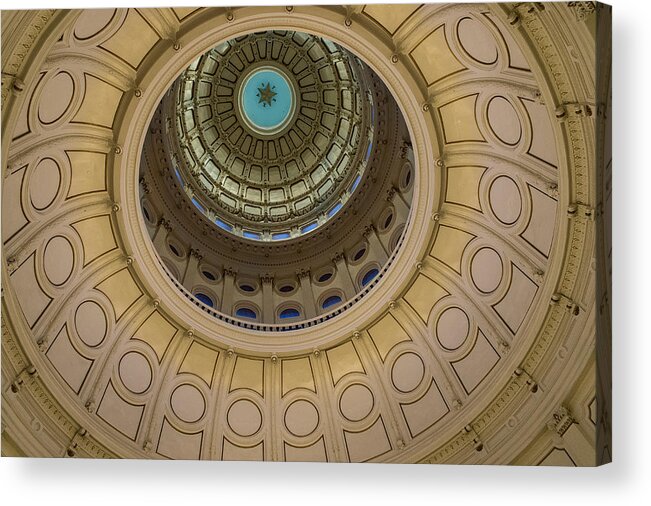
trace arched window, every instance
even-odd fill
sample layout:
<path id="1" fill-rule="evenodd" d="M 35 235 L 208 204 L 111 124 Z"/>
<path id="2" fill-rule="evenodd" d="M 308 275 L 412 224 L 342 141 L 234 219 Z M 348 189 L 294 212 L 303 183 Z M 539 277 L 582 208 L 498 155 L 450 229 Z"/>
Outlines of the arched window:
<path id="1" fill-rule="evenodd" d="M 236 312 L 236 316 L 238 317 L 250 319 L 256 319 L 257 317 L 257 313 L 253 310 L 247 307 L 241 307 L 243 308 L 239 308 Z"/>
<path id="2" fill-rule="evenodd" d="M 288 308 L 281 311 L 281 312 L 279 316 L 281 319 L 286 319 L 299 317 L 300 313 L 298 309 L 294 308 Z"/>
<path id="3" fill-rule="evenodd" d="M 373 268 L 366 273 L 362 279 L 362 283 L 361 281 L 362 286 L 365 286 L 373 280 L 377 275 L 379 271 L 375 268 Z"/>
<path id="4" fill-rule="evenodd" d="M 212 299 L 207 295 L 203 293 L 199 292 L 197 292 L 196 294 L 195 292 L 195 297 L 200 301 L 207 306 L 212 307 L 214 307 L 214 303 Z"/>
<path id="5" fill-rule="evenodd" d="M 329 308 L 338 304 L 342 302 L 342 301 L 341 297 L 337 296 L 336 294 L 325 299 L 322 304 L 322 308 L 325 309 Z"/>

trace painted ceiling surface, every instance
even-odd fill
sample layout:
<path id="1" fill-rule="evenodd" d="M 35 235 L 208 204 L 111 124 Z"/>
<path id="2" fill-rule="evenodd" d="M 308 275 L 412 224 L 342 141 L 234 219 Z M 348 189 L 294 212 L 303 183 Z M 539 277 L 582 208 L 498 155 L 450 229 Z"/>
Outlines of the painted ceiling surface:
<path id="1" fill-rule="evenodd" d="M 594 139 L 598 134 L 594 56 L 595 12 L 563 3 L 298 7 L 186 8 L 3 12 L 2 156 L 6 163 L 2 192 L 3 298 L 2 315 L 3 455 L 302 461 L 592 465 L 609 450 L 595 451 L 602 418 L 594 357 L 597 318 L 608 314 L 594 302 L 607 299 L 594 274 L 602 265 L 594 216 L 599 200 Z M 278 330 L 281 320 L 318 322 Z"/>

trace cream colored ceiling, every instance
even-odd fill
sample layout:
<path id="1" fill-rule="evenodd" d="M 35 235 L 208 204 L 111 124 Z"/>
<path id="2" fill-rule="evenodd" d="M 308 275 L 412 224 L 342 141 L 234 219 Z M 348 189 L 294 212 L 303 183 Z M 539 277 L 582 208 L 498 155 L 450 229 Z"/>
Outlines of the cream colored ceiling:
<path id="1" fill-rule="evenodd" d="M 594 238 L 595 176 L 592 146 L 594 72 L 589 52 L 590 32 L 564 4 L 458 5 L 324 7 L 213 9 L 156 9 L 83 12 L 41 11 L 15 20 L 14 30 L 3 30 L 3 157 L 7 162 L 3 191 L 3 385 L 3 439 L 19 454 L 174 458 L 481 463 L 592 463 L 595 426 L 594 343 Z M 373 296 L 317 331 L 268 337 L 215 324 L 180 296 L 156 265 L 138 210 L 137 161 L 148 122 L 166 87 L 191 60 L 224 38 L 271 27 L 288 28 L 319 34 L 352 49 L 385 80 L 404 113 L 414 145 L 416 172 L 413 216 L 406 233 L 404 251 Z"/>

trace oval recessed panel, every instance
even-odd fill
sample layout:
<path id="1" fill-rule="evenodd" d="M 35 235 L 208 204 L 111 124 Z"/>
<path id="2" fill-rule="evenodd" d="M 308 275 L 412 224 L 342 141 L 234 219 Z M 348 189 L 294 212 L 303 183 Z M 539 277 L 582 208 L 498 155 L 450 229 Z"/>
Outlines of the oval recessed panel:
<path id="1" fill-rule="evenodd" d="M 74 31 L 74 36 L 79 40 L 85 40 L 93 37 L 101 32 L 109 23 L 112 19 L 116 11 L 115 9 L 87 9 L 82 11 L 75 24 Z"/>
<path id="2" fill-rule="evenodd" d="M 256 433 L 260 428 L 262 424 L 262 415 L 256 404 L 246 398 L 233 403 L 229 409 L 227 415 L 227 421 L 232 430 L 237 434 L 244 437 L 250 436 Z"/>
<path id="3" fill-rule="evenodd" d="M 285 425 L 290 432 L 296 436 L 303 437 L 312 433 L 317 427 L 319 420 L 318 412 L 315 406 L 310 402 L 301 399 L 294 402 L 288 407 L 285 413 Z"/>
<path id="4" fill-rule="evenodd" d="M 419 386 L 423 379 L 425 370 L 422 359 L 417 355 L 413 353 L 404 353 L 397 358 L 392 368 L 391 373 L 392 381 L 396 389 L 404 393 L 411 392 Z"/>
<path id="5" fill-rule="evenodd" d="M 121 381 L 128 390 L 136 394 L 140 394 L 146 391 L 150 386 L 152 378 L 152 370 L 148 360 L 141 353 L 135 352 L 127 352 L 121 359 L 119 365 L 119 373 Z"/>
<path id="6" fill-rule="evenodd" d="M 80 339 L 87 345 L 91 347 L 95 347 L 102 343 L 106 335 L 107 329 L 107 321 L 106 316 L 102 308 L 95 301 L 84 301 L 79 306 L 75 314 L 75 326 Z"/>
<path id="7" fill-rule="evenodd" d="M 52 158 L 44 158 L 38 163 L 33 172 L 30 180 L 29 189 L 30 200 L 35 209 L 39 210 L 43 210 L 50 206 L 58 194 L 61 180 L 59 165 Z"/>
<path id="8" fill-rule="evenodd" d="M 489 200 L 490 206 L 497 219 L 501 222 L 507 225 L 512 225 L 519 219 L 522 209 L 522 200 L 519 188 L 515 182 L 510 178 L 506 176 L 499 176 L 492 182 L 489 192 Z"/>
<path id="9" fill-rule="evenodd" d="M 49 240 L 45 247 L 43 257 L 43 266 L 47 279 L 54 285 L 60 286 L 68 280 L 72 272 L 74 265 L 74 250 L 69 240 L 62 236 L 56 236 Z"/>
<path id="10" fill-rule="evenodd" d="M 442 312 L 437 322 L 436 331 L 438 341 L 445 349 L 454 350 L 458 348 L 464 343 L 468 336 L 470 328 L 468 317 L 464 311 L 457 307 L 450 307 Z"/>
<path id="11" fill-rule="evenodd" d="M 486 293 L 491 293 L 498 287 L 502 279 L 503 273 L 503 267 L 501 258 L 497 252 L 491 248 L 486 247 L 479 250 L 472 259 L 470 269 L 472 281 L 479 291 Z"/>
<path id="12" fill-rule="evenodd" d="M 520 140 L 522 132 L 522 127 L 517 112 L 511 103 L 503 97 L 499 96 L 491 99 L 488 105 L 487 113 L 489 125 L 496 137 L 504 143 L 512 146 L 517 144 Z"/>
<path id="13" fill-rule="evenodd" d="M 367 417 L 373 409 L 374 399 L 372 392 L 366 386 L 359 384 L 353 384 L 345 389 L 340 398 L 340 410 L 344 417 L 351 421 L 359 421 Z"/>
<path id="14" fill-rule="evenodd" d="M 52 78 L 47 81 L 43 89 L 39 100 L 38 111 L 38 116 L 40 123 L 49 124 L 54 123 L 62 117 L 69 107 L 74 95 L 75 86 L 71 75 L 66 72 L 60 72 Z"/>
<path id="15" fill-rule="evenodd" d="M 183 421 L 189 423 L 193 423 L 201 419 L 204 413 L 206 405 L 204 397 L 198 388 L 190 384 L 182 384 L 176 388 L 173 392 L 170 400 L 171 406 L 176 416 Z"/>
<path id="16" fill-rule="evenodd" d="M 484 24 L 474 19 L 466 17 L 460 20 L 457 26 L 457 33 L 460 43 L 467 54 L 474 60 L 483 64 L 492 64 L 496 62 L 498 58 L 498 52 L 496 42 L 490 31 L 486 28 Z"/>

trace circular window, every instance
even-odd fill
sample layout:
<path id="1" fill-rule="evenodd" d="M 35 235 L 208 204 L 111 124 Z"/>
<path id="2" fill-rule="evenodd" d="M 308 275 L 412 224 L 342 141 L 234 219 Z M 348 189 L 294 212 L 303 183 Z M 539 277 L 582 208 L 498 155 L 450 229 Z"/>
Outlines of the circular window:
<path id="1" fill-rule="evenodd" d="M 202 276 L 206 279 L 211 282 L 215 282 L 219 279 L 219 275 L 217 274 L 216 270 L 211 267 L 205 266 L 201 266 L 200 268 L 200 272 Z"/>
<path id="2" fill-rule="evenodd" d="M 316 273 L 314 277 L 314 282 L 317 284 L 325 284 L 329 282 L 333 279 L 335 273 L 333 268 L 329 267 L 321 270 Z"/>
<path id="3" fill-rule="evenodd" d="M 178 258 L 184 258 L 185 256 L 185 252 L 183 248 L 177 241 L 170 239 L 168 239 L 168 247 L 172 254 Z"/>
<path id="4" fill-rule="evenodd" d="M 278 285 L 278 290 L 281 294 L 286 295 L 293 293 L 296 289 L 296 284 L 289 282 L 280 282 Z"/>
<path id="5" fill-rule="evenodd" d="M 399 189 L 403 192 L 409 190 L 413 181 L 413 171 L 412 167 L 410 163 L 406 163 L 403 167 L 400 175 L 399 184 Z"/>
<path id="6" fill-rule="evenodd" d="M 361 245 L 357 250 L 353 250 L 355 251 L 352 256 L 352 262 L 358 262 L 363 259 L 367 251 L 367 249 L 366 245 Z"/>
<path id="7" fill-rule="evenodd" d="M 252 293 L 256 291 L 257 287 L 254 283 L 247 281 L 243 281 L 245 282 L 240 282 L 238 286 L 241 291 L 248 293 Z"/>
<path id="8" fill-rule="evenodd" d="M 380 231 L 384 232 L 385 231 L 390 228 L 394 221 L 394 210 L 390 207 L 383 212 L 381 216 L 379 221 L 380 225 Z"/>

